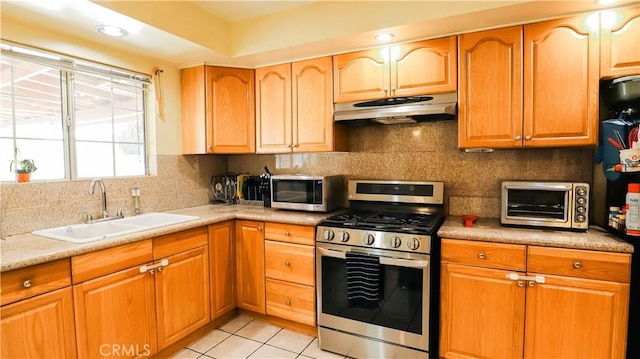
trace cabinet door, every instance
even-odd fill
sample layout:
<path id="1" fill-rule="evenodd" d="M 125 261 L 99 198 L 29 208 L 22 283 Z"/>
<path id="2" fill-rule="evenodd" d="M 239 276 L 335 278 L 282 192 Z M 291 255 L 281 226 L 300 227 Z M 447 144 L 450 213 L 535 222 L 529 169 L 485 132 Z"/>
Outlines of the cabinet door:
<path id="1" fill-rule="evenodd" d="M 547 282 L 543 284 L 537 283 L 527 288 L 526 301 L 526 317 L 524 358 L 625 358 L 629 284 L 544 275 Z"/>
<path id="2" fill-rule="evenodd" d="M 256 98 L 257 148 L 257 153 L 277 153 L 290 152 L 293 144 L 292 136 L 291 101 L 291 64 L 283 64 L 256 69 Z"/>
<path id="3" fill-rule="evenodd" d="M 76 343 L 73 314 L 73 304 L 71 287 L 65 288 L 13 303 L 0 308 L 0 322 L 1 358 L 76 358 Z"/>
<path id="4" fill-rule="evenodd" d="M 187 68 L 181 70 L 181 141 L 183 154 L 203 154 L 207 152 L 207 142 L 205 116 L 205 65 Z"/>
<path id="5" fill-rule="evenodd" d="M 78 345 L 78 355 L 82 358 L 91 358 L 107 356 L 124 357 L 145 357 L 157 352 L 156 337 L 155 297 L 153 276 L 150 272 L 140 273 L 139 266 L 125 270 L 74 285 L 75 316 Z"/>
<path id="6" fill-rule="evenodd" d="M 210 321 L 210 312 L 211 308 L 209 290 L 210 283 L 209 276 L 208 246 L 203 246 L 198 248 L 190 250 L 168 257 L 168 265 L 156 270 L 155 279 L 158 344 L 159 350 L 163 349 L 204 325 Z"/>
<path id="7" fill-rule="evenodd" d="M 441 276 L 441 310 L 440 357 L 449 358 L 494 358 L 498 359 L 517 358 L 522 357 L 525 299 L 525 288 L 521 287 L 524 283 L 510 280 L 505 277 L 508 271 L 443 263 Z"/>
<path id="8" fill-rule="evenodd" d="M 589 29 L 586 15 L 569 18 L 525 25 L 524 34 L 524 145 L 528 147 L 580 146 L 597 144 L 599 73 L 599 44 L 598 29 Z"/>
<path id="9" fill-rule="evenodd" d="M 360 101 L 378 99 L 389 97 L 390 93 L 389 56 L 389 47 L 337 55 L 333 57 L 334 95 L 334 102 L 345 102 Z"/>
<path id="10" fill-rule="evenodd" d="M 466 34 L 459 36 L 459 53 L 460 59 L 459 90 L 458 139 L 460 148 L 499 148 L 522 147 L 522 27 L 517 26 L 493 30 Z"/>
<path id="11" fill-rule="evenodd" d="M 234 222 L 231 221 L 209 226 L 209 245 L 211 276 L 211 313 L 212 319 L 216 319 L 226 313 L 236 308 L 236 270 L 235 231 Z"/>
<path id="12" fill-rule="evenodd" d="M 444 38 L 410 43 L 390 47 L 391 56 L 390 71 L 391 93 L 392 97 L 420 95 L 449 92 L 455 92 L 457 88 L 457 59 L 456 36 L 452 36 Z"/>
<path id="13" fill-rule="evenodd" d="M 335 149 L 334 130 L 335 126 L 333 116 L 332 79 L 332 60 L 330 56 L 321 58 L 292 63 L 292 75 L 293 102 L 292 106 L 293 116 L 293 152 L 317 152 L 339 150 L 346 150 L 342 148 Z"/>
<path id="14" fill-rule="evenodd" d="M 640 7 L 615 10 L 601 14 L 601 54 L 600 58 L 601 70 L 600 77 L 609 78 L 640 74 L 640 47 L 638 44 L 640 37 Z"/>
<path id="15" fill-rule="evenodd" d="M 236 255 L 237 295 L 238 307 L 265 314 L 265 260 L 264 255 L 265 251 L 264 244 L 264 225 L 262 222 L 244 221 L 236 221 Z"/>
<path id="16" fill-rule="evenodd" d="M 233 154 L 240 153 L 255 153 L 254 78 L 254 70 L 206 66 L 206 85 L 205 89 L 206 103 L 206 125 L 207 153 Z"/>

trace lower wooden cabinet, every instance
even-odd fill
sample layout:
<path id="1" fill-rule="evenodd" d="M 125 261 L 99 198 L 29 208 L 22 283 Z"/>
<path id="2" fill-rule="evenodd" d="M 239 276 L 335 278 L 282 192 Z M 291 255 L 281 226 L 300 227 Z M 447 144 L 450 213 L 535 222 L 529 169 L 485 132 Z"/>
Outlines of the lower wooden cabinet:
<path id="1" fill-rule="evenodd" d="M 286 319 L 314 327 L 316 323 L 315 288 L 315 228 L 311 226 L 290 225 L 275 223 L 265 223 L 266 299 L 266 310 L 267 314 Z"/>
<path id="2" fill-rule="evenodd" d="M 262 314 L 266 314 L 265 293 L 265 264 L 264 223 L 262 222 L 240 220 L 236 222 L 236 251 L 237 303 L 238 307 Z"/>
<path id="3" fill-rule="evenodd" d="M 624 358 L 629 294 L 630 255 L 624 254 L 526 246 L 520 246 L 527 251 L 526 271 L 522 269 L 522 263 L 514 253 L 514 245 L 442 239 L 442 276 L 440 358 Z M 513 246 L 508 251 L 496 250 L 496 246 Z M 464 257 L 474 258 L 471 265 L 464 261 Z M 485 252 L 483 245 L 492 250 Z M 504 258 L 517 258 L 505 262 Z"/>
<path id="4" fill-rule="evenodd" d="M 157 353 L 154 277 L 146 272 L 141 272 L 139 267 L 134 267 L 111 274 L 83 282 L 74 286 L 75 312 L 78 346 L 78 354 L 80 358 L 115 357 L 144 357 Z"/>
<path id="5" fill-rule="evenodd" d="M 237 305 L 236 298 L 236 250 L 235 229 L 233 220 L 209 226 L 209 255 L 210 261 L 211 315 L 213 320 L 235 309 Z"/>
<path id="6" fill-rule="evenodd" d="M 7 305 L 0 308 L 1 353 L 0 357 L 8 359 L 39 358 L 76 358 L 76 341 L 74 323 L 72 291 L 70 286 Z"/>
<path id="7" fill-rule="evenodd" d="M 206 226 L 169 235 L 154 239 L 154 249 L 155 265 L 159 266 L 155 274 L 155 281 L 157 326 L 158 348 L 161 350 L 181 339 L 209 322 L 211 317 L 209 267 L 208 230 Z"/>

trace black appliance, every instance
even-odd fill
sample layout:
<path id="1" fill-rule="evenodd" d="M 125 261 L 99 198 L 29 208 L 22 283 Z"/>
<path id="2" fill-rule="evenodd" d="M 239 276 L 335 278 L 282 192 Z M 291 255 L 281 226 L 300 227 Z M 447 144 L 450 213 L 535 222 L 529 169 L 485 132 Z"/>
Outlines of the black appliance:
<path id="1" fill-rule="evenodd" d="M 316 234 L 316 270 L 319 348 L 352 357 L 419 358 L 437 357 L 438 329 L 440 241 L 436 234 L 444 219 L 444 184 L 439 182 L 369 181 L 348 181 L 349 208 L 347 212 L 329 217 L 318 224 Z"/>
<path id="2" fill-rule="evenodd" d="M 601 82 L 600 97 L 600 116 L 601 120 L 600 135 L 600 144 L 595 159 L 596 163 L 593 175 L 591 221 L 635 246 L 632 256 L 629 310 L 629 321 L 627 339 L 627 358 L 640 358 L 640 342 L 636 339 L 640 337 L 640 237 L 626 235 L 624 226 L 617 225 L 615 220 L 609 221 L 609 214 L 612 207 L 623 208 L 626 201 L 627 188 L 629 183 L 640 183 L 640 172 L 619 166 L 620 162 L 619 148 L 608 139 L 621 137 L 625 149 L 630 147 L 629 132 L 640 125 L 640 75 Z M 618 140 L 613 142 L 622 142 Z"/>

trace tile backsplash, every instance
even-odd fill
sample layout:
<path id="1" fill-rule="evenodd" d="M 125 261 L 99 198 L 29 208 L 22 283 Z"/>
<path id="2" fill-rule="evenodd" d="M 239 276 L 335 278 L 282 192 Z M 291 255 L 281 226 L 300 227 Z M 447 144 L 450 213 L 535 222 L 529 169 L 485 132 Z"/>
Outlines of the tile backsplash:
<path id="1" fill-rule="evenodd" d="M 476 214 L 487 217 L 499 217 L 500 181 L 505 180 L 531 180 L 592 181 L 593 148 L 529 149 L 500 150 L 490 153 L 464 153 L 457 148 L 457 121 L 396 125 L 377 125 L 349 128 L 350 151 L 343 153 L 326 153 L 271 155 L 229 155 L 229 168 L 230 172 L 260 174 L 266 164 L 274 174 L 299 173 L 318 175 L 344 174 L 347 179 L 377 179 L 445 182 L 445 204 L 448 215 Z"/>
<path id="2" fill-rule="evenodd" d="M 347 179 L 378 179 L 445 182 L 445 204 L 448 215 L 458 215 L 471 213 L 486 217 L 499 217 L 500 181 L 505 180 L 552 180 L 592 182 L 593 148 L 533 149 L 501 150 L 490 153 L 466 153 L 457 149 L 457 121 L 399 125 L 354 127 L 349 129 L 350 152 L 264 155 L 161 155 L 156 157 L 157 175 L 119 179 L 105 179 L 109 213 L 113 216 L 118 208 L 123 208 L 125 215 L 132 215 L 134 206 L 130 188 L 137 186 L 141 188 L 140 207 L 143 212 L 162 211 L 207 204 L 210 198 L 210 176 L 227 172 L 261 174 L 266 164 L 274 174 L 299 173 L 318 175 L 342 174 Z M 98 191 L 92 197 L 88 193 L 90 180 L 73 181 L 18 183 L 3 183 L 0 187 L 0 236 L 7 236 L 29 232 L 33 230 L 82 222 L 87 212 L 99 218 L 101 200 Z"/>
<path id="3" fill-rule="evenodd" d="M 139 203 L 142 212 L 163 211 L 207 204 L 210 198 L 210 178 L 212 174 L 225 173 L 228 167 L 227 156 L 204 156 L 158 155 L 153 161 L 157 166 L 157 175 L 126 178 L 121 179 L 105 178 L 108 211 L 110 215 L 115 215 L 118 208 L 122 208 L 125 216 L 134 214 L 134 202 L 130 189 L 135 186 L 142 188 Z M 19 183 L 3 183 L 0 187 L 0 235 L 7 236 L 29 232 L 38 229 L 82 222 L 88 212 L 95 218 L 99 218 L 101 211 L 101 197 L 99 189 L 92 195 L 88 194 L 90 180 Z"/>

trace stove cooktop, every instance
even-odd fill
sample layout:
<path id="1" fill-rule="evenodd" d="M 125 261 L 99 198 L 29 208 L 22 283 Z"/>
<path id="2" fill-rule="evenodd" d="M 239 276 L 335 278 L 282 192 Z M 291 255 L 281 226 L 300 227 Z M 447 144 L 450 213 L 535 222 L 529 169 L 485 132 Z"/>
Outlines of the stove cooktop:
<path id="1" fill-rule="evenodd" d="M 442 215 L 430 213 L 393 213 L 370 211 L 350 211 L 346 213 L 329 217 L 321 222 L 319 225 L 329 227 L 359 229 L 363 230 L 415 234 L 430 235 L 435 233 L 444 219 Z"/>

